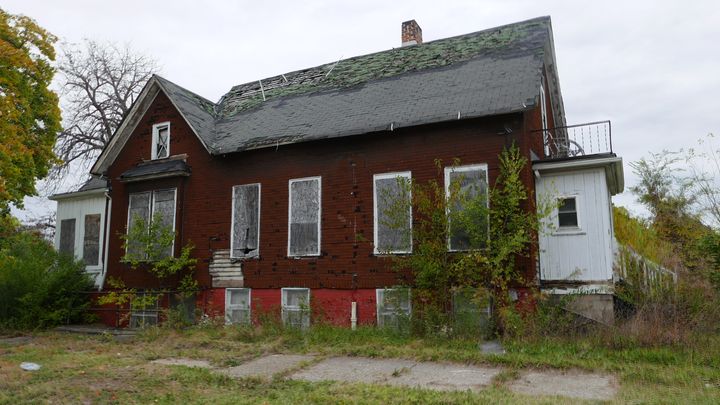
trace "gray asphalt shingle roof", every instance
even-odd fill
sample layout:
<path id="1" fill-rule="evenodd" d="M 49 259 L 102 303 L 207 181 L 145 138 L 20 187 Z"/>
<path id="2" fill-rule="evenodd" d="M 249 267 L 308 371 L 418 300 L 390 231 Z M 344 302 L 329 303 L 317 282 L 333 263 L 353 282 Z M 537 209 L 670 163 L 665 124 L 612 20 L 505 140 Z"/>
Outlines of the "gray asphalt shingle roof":
<path id="1" fill-rule="evenodd" d="M 217 105 L 158 76 L 161 86 L 212 154 L 220 154 L 290 143 L 346 136 L 456 119 L 471 118 L 520 111 L 534 105 L 539 92 L 543 65 L 552 65 L 552 37 L 549 16 L 530 20 L 469 34 L 352 58 L 233 87 Z"/>
<path id="2" fill-rule="evenodd" d="M 190 173 L 190 169 L 186 162 L 182 160 L 160 160 L 158 161 L 150 161 L 136 166 L 124 172 L 120 175 L 120 179 L 128 181 L 134 179 L 148 177 L 162 174 L 175 173 L 182 175 L 186 175 Z"/>

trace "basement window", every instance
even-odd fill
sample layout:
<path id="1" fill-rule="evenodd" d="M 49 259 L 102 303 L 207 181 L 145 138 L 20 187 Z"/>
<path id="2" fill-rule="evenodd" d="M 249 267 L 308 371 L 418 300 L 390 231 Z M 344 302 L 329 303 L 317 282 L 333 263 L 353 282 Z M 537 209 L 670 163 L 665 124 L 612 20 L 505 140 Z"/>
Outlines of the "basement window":
<path id="1" fill-rule="evenodd" d="M 232 207 L 231 258 L 237 258 L 259 257 L 259 234 L 260 212 L 260 194 L 261 188 L 260 184 L 250 184 L 248 185 L 238 185 L 233 187 L 232 192 Z"/>
<path id="2" fill-rule="evenodd" d="M 163 122 L 165 123 L 154 124 L 152 130 L 152 153 L 151 158 L 154 159 L 168 158 L 170 151 L 170 122 Z"/>
<path id="3" fill-rule="evenodd" d="M 475 165 L 445 167 L 445 190 L 449 205 L 448 209 L 449 223 L 448 247 L 450 251 L 464 251 L 486 247 L 486 242 L 489 232 L 488 210 L 489 206 L 488 191 L 488 170 L 486 164 L 477 164 Z"/>
<path id="4" fill-rule="evenodd" d="M 377 323 L 379 327 L 386 327 L 398 329 L 408 326 L 411 313 L 411 296 L 410 289 L 406 288 L 386 288 L 376 290 L 377 308 Z"/>
<path id="5" fill-rule="evenodd" d="M 139 290 L 131 302 L 131 311 L 130 322 L 129 324 L 131 328 L 142 328 L 159 324 L 158 323 L 159 301 L 160 296 L 156 292 Z"/>
<path id="6" fill-rule="evenodd" d="M 101 214 L 91 214 L 89 215 L 85 215 L 84 222 L 83 256 L 83 260 L 87 266 L 96 266 L 99 264 L 100 228 Z"/>
<path id="7" fill-rule="evenodd" d="M 175 230 L 176 189 L 164 189 L 137 193 L 129 194 L 128 219 L 127 228 L 128 232 L 135 226 L 142 223 L 149 233 L 151 221 L 157 221 L 161 226 L 169 228 L 173 233 Z M 128 255 L 141 255 L 144 247 L 137 242 L 130 241 L 126 247 Z M 167 256 L 173 256 L 174 252 L 174 243 L 167 247 L 167 250 L 163 253 Z"/>
<path id="8" fill-rule="evenodd" d="M 559 199 L 558 212 L 558 228 L 563 229 L 574 229 L 579 228 L 577 205 L 577 197 L 573 196 L 574 197 L 564 197 Z"/>
<path id="9" fill-rule="evenodd" d="M 309 177 L 311 178 L 294 179 L 289 181 L 288 257 L 308 256 L 320 256 L 321 224 L 321 177 Z"/>
<path id="10" fill-rule="evenodd" d="M 307 329 L 310 324 L 310 289 L 306 288 L 282 288 L 282 319 L 285 326 L 303 329 Z"/>
<path id="11" fill-rule="evenodd" d="M 406 254 L 412 252 L 412 220 L 411 179 L 411 172 L 402 172 L 379 174 L 373 176 L 374 184 L 374 254 Z"/>
<path id="12" fill-rule="evenodd" d="M 251 308 L 250 304 L 251 300 L 251 290 L 247 288 L 227 288 L 226 293 L 225 310 L 226 324 L 236 324 L 249 325 L 251 322 Z"/>
<path id="13" fill-rule="evenodd" d="M 76 219 L 74 218 L 60 220 L 60 230 L 59 249 L 60 253 L 69 255 L 74 256 L 75 246 L 75 239 Z"/>

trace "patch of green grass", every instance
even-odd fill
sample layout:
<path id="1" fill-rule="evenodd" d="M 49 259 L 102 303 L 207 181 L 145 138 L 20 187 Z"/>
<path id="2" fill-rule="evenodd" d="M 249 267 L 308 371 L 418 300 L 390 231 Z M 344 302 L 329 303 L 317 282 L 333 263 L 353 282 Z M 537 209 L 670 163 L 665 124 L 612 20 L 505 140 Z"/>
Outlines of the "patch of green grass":
<path id="1" fill-rule="evenodd" d="M 148 330 L 131 342 L 118 342 L 97 337 L 46 332 L 37 334 L 30 342 L 16 346 L 0 346 L 0 404 L 47 402 L 74 403 L 82 402 L 107 403 L 396 403 L 578 403 L 574 400 L 555 397 L 529 397 L 512 393 L 505 387 L 528 367 L 569 369 L 576 368 L 615 374 L 621 384 L 616 403 L 720 403 L 720 337 L 707 337 L 700 346 L 639 348 L 628 344 L 615 347 L 597 338 L 552 338 L 503 342 L 508 353 L 503 356 L 487 356 L 480 353 L 477 341 L 419 338 L 372 328 L 360 328 L 354 331 L 326 326 L 318 326 L 306 331 L 284 331 L 280 328 L 192 328 L 182 331 L 160 329 Z M 492 385 L 480 392 L 440 392 L 387 386 L 325 382 L 315 383 L 284 380 L 281 376 L 271 379 L 234 379 L 206 369 L 162 366 L 149 363 L 150 359 L 176 357 L 209 360 L 214 366 L 223 367 L 238 364 L 268 353 L 314 353 L 321 357 L 339 355 L 385 357 L 503 365 L 505 369 L 494 380 Z M 22 361 L 35 361 L 44 367 L 38 372 L 25 372 L 18 367 Z M 397 370 L 399 377 L 405 370 Z"/>

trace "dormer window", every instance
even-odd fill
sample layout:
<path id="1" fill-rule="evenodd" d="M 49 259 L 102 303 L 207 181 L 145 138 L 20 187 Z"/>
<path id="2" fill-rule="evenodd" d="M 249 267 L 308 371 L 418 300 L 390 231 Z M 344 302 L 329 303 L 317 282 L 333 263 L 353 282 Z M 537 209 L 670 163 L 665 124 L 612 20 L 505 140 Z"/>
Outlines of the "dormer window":
<path id="1" fill-rule="evenodd" d="M 171 152 L 169 151 L 170 145 L 170 122 L 165 122 L 153 125 L 152 138 L 152 153 L 151 157 L 153 160 L 167 158 Z"/>

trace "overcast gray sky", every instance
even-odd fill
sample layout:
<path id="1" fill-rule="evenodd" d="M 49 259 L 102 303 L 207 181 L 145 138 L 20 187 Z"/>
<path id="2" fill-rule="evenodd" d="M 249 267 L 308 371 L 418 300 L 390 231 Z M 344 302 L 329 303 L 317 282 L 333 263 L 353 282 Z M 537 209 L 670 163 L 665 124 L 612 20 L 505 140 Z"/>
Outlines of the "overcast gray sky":
<path id="1" fill-rule="evenodd" d="M 312 0 L 298 1 L 180 1 L 4 0 L 2 7 L 12 14 L 26 14 L 66 42 L 79 42 L 84 38 L 128 44 L 159 61 L 163 77 L 215 101 L 234 85 L 348 57 L 400 46 L 400 22 L 415 18 L 422 28 L 425 41 L 463 34 L 544 15 L 551 15 L 562 92 L 569 124 L 612 119 L 614 151 L 625 159 L 626 188 L 637 181 L 627 163 L 646 156 L 648 152 L 691 146 L 710 131 L 720 136 L 720 1 L 563 1 L 559 0 L 409 1 L 366 0 L 354 2 Z M 640 211 L 628 192 L 614 198 L 615 203 Z M 55 205 L 33 202 L 29 204 L 36 213 Z"/>

